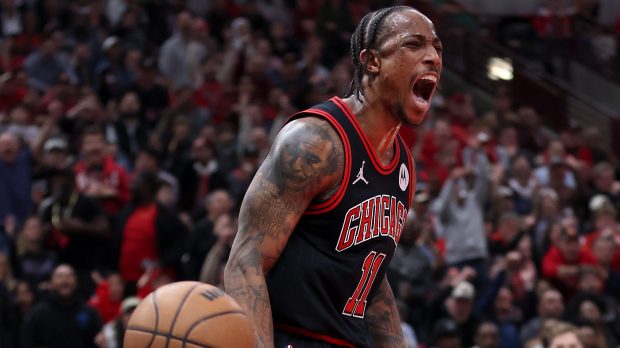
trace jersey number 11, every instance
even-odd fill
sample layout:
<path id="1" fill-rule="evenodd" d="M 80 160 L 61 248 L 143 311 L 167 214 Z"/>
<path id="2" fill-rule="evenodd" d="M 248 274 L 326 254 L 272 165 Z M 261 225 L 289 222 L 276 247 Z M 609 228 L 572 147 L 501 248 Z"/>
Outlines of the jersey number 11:
<path id="1" fill-rule="evenodd" d="M 363 319 L 367 303 L 367 297 L 371 289 L 379 269 L 386 256 L 386 254 L 371 251 L 365 259 L 364 259 L 361 278 L 352 296 L 347 300 L 342 314 Z"/>

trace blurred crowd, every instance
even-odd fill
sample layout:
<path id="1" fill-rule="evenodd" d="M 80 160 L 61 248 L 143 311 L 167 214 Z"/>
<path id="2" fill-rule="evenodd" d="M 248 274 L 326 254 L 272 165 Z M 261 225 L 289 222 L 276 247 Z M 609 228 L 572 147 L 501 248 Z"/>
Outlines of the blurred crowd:
<path id="1" fill-rule="evenodd" d="M 140 299 L 164 284 L 180 280 L 198 280 L 221 286 L 223 269 L 237 229 L 237 214 L 243 195 L 281 125 L 293 113 L 348 90 L 352 75 L 348 41 L 357 21 L 369 11 L 392 3 L 388 1 L 186 0 L 3 0 L 0 5 L 1 46 L 0 105 L 0 347 L 122 347 L 122 332 Z M 388 275 L 397 298 L 404 331 L 410 347 L 548 347 L 558 340 L 578 341 L 586 348 L 616 347 L 620 338 L 620 246 L 618 156 L 602 143 L 599 129 L 572 124 L 556 133 L 541 127 L 543 116 L 530 107 L 513 103 L 510 90 L 499 87 L 491 105 L 482 111 L 475 108 L 469 92 L 437 93 L 427 122 L 417 129 L 405 127 L 400 131 L 416 158 L 418 185 L 414 203 Z M 425 9 L 439 8 L 446 1 L 410 1 L 405 3 Z"/>

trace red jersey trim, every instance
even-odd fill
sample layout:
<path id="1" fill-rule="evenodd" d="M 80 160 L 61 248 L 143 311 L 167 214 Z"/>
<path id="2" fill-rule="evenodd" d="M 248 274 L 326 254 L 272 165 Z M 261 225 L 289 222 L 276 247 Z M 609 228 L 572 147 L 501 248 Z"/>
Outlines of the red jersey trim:
<path id="1" fill-rule="evenodd" d="M 398 138 L 403 145 L 405 149 L 408 159 L 408 168 L 410 175 L 409 201 L 409 207 L 413 206 L 412 205 L 413 199 L 415 192 L 417 182 L 417 178 L 415 168 L 415 161 L 413 157 L 411 152 L 404 141 L 400 135 L 398 135 Z"/>
<path id="2" fill-rule="evenodd" d="M 275 324 L 274 327 L 275 329 L 287 332 L 296 335 L 302 336 L 321 341 L 334 345 L 345 347 L 355 348 L 356 347 L 346 340 L 334 338 L 323 334 L 318 333 L 308 330 L 302 328 L 294 327 L 282 324 Z"/>
<path id="3" fill-rule="evenodd" d="M 333 128 L 337 131 L 343 143 L 345 159 L 343 177 L 338 190 L 334 195 L 324 202 L 309 205 L 304 214 L 311 215 L 321 214 L 329 211 L 336 207 L 342 200 L 346 191 L 350 177 L 352 157 L 350 147 L 350 143 L 345 131 L 332 115 L 325 111 L 317 109 L 309 109 L 294 115 L 291 119 L 304 114 L 308 114 L 318 116 L 323 118 L 331 124 Z"/>
<path id="4" fill-rule="evenodd" d="M 331 101 L 335 103 L 344 113 L 349 119 L 360 137 L 365 148 L 375 168 L 380 174 L 385 175 L 391 174 L 396 167 L 400 159 L 400 147 L 395 141 L 395 154 L 392 160 L 388 165 L 384 166 L 379 159 L 367 136 L 362 129 L 356 117 L 352 113 L 347 104 L 342 101 L 339 97 L 332 97 Z"/>

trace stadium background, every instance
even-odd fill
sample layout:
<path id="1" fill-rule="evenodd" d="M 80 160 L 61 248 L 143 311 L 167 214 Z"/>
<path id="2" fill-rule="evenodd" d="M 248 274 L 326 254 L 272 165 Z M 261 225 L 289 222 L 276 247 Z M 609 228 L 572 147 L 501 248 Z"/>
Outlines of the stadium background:
<path id="1" fill-rule="evenodd" d="M 0 10 L 0 347 L 120 347 L 124 323 L 140 297 L 171 281 L 189 279 L 221 284 L 222 272 L 236 229 L 236 214 L 244 192 L 281 124 L 293 113 L 348 90 L 352 75 L 348 41 L 356 23 L 368 11 L 395 3 L 391 1 L 196 0 L 2 0 Z M 418 181 L 415 206 L 388 275 L 398 299 L 405 334 L 411 347 L 433 346 L 456 340 L 464 347 L 539 347 L 555 324 L 569 322 L 587 347 L 616 347 L 620 338 L 620 247 L 618 157 L 620 94 L 620 2 L 613 0 L 414 0 L 396 2 L 416 7 L 433 20 L 444 43 L 444 72 L 427 121 L 417 129 L 403 127 L 401 133 L 415 153 Z M 68 263 L 77 273 L 78 289 L 73 293 L 70 280 L 49 281 L 53 269 Z M 65 334 L 56 342 L 43 342 L 57 328 Z"/>

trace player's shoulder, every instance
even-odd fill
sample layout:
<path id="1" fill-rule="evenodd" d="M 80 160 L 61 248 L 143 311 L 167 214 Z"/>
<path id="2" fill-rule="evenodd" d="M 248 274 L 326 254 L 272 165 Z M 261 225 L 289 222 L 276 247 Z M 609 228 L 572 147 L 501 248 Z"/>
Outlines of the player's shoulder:
<path id="1" fill-rule="evenodd" d="M 287 186 L 298 188 L 309 185 L 308 188 L 315 194 L 329 188 L 342 177 L 344 170 L 344 155 L 343 144 L 337 132 L 329 122 L 323 119 L 309 115 L 289 121 L 280 131 L 273 144 L 272 148 L 263 165 L 267 168 L 274 168 L 278 174 L 273 178 L 278 182 L 285 181 L 291 185 Z"/>
<path id="2" fill-rule="evenodd" d="M 327 120 L 318 116 L 309 113 L 303 114 L 287 123 L 281 130 L 275 140 L 274 145 L 277 147 L 286 144 L 300 146 L 302 150 L 313 151 L 330 149 L 330 150 L 340 152 L 342 148 L 342 140 L 332 124 Z"/>

